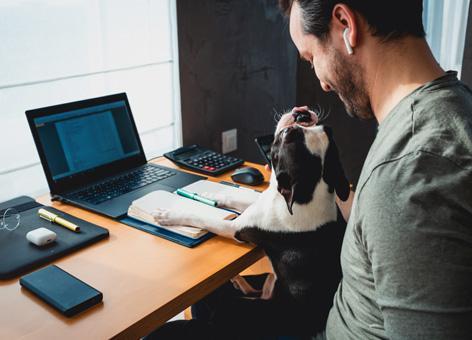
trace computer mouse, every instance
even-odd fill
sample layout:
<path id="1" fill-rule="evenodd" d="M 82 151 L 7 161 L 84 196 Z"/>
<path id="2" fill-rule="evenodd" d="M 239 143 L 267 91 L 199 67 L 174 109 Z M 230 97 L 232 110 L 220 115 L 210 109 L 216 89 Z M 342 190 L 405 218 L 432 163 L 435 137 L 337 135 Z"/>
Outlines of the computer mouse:
<path id="1" fill-rule="evenodd" d="M 234 172 L 231 176 L 232 180 L 235 182 L 250 185 L 258 185 L 262 183 L 263 183 L 264 179 L 263 175 L 258 169 L 251 167 L 244 167 L 236 170 Z"/>

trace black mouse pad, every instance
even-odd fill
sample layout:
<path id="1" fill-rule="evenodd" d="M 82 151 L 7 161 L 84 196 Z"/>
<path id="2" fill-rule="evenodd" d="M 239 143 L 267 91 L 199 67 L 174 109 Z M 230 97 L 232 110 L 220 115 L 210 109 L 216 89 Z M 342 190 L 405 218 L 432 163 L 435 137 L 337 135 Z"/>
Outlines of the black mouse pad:
<path id="1" fill-rule="evenodd" d="M 21 214 L 21 221 L 19 227 L 13 231 L 0 230 L 0 279 L 9 279 L 15 277 L 31 270 L 51 261 L 96 242 L 109 236 L 108 230 L 65 213 L 51 207 L 45 207 L 28 196 L 22 196 L 0 204 L 0 211 L 13 207 Z M 43 247 L 39 247 L 29 242 L 26 238 L 26 234 L 30 231 L 42 227 L 44 227 L 56 233 L 57 237 L 56 241 Z M 43 219 L 38 216 L 37 212 L 42 207 L 80 226 L 80 232 L 77 233 Z"/>

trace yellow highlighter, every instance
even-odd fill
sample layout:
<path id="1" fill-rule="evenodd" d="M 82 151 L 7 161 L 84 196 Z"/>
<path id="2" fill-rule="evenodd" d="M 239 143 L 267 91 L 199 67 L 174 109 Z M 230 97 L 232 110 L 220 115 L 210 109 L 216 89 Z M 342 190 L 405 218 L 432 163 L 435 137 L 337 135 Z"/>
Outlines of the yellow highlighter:
<path id="1" fill-rule="evenodd" d="M 81 228 L 77 225 L 64 219 L 56 214 L 53 213 L 41 208 L 38 211 L 39 216 L 44 219 L 57 224 L 75 232 L 79 232 Z"/>

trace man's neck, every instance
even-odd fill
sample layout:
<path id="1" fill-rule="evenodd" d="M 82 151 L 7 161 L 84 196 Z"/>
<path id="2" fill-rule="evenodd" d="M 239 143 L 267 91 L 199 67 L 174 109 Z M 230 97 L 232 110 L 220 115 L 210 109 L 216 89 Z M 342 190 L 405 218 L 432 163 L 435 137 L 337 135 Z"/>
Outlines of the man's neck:
<path id="1" fill-rule="evenodd" d="M 383 121 L 395 106 L 404 98 L 418 88 L 427 83 L 444 75 L 444 72 L 434 58 L 425 40 L 419 38 L 407 37 L 398 41 L 383 43 L 376 42 L 375 52 L 369 57 L 366 69 L 368 72 L 368 86 L 371 103 L 374 114 L 379 124 Z"/>

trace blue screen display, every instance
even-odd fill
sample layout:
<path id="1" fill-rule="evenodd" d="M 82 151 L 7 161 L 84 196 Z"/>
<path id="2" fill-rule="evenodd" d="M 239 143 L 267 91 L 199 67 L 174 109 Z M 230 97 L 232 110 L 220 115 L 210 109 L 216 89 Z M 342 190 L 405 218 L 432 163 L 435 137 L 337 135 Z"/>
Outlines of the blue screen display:
<path id="1" fill-rule="evenodd" d="M 74 175 L 107 164 L 139 154 L 140 150 L 138 141 L 133 128 L 125 101 L 119 101 L 112 103 L 104 104 L 72 111 L 54 114 L 34 119 L 34 123 L 36 127 L 52 177 L 55 180 Z"/>

